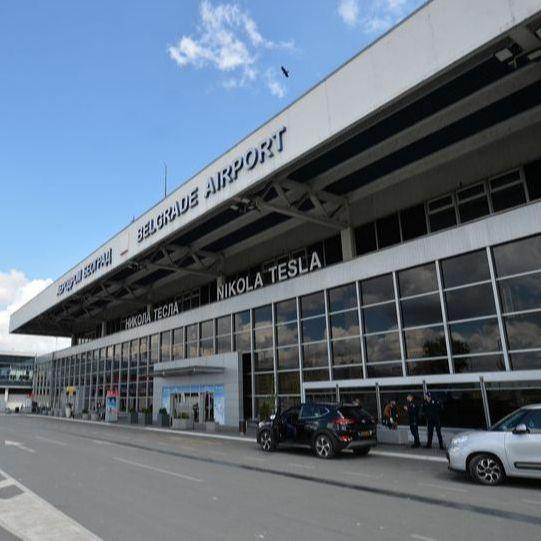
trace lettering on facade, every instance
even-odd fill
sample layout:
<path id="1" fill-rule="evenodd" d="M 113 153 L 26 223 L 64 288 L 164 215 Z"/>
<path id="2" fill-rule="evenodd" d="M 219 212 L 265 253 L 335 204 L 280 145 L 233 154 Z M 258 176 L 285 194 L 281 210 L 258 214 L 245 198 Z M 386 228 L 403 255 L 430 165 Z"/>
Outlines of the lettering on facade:
<path id="1" fill-rule="evenodd" d="M 125 330 L 127 330 L 145 325 L 150 323 L 156 321 L 174 316 L 179 313 L 179 309 L 178 302 L 174 301 L 160 306 L 137 314 L 126 318 L 125 323 Z"/>
<path id="2" fill-rule="evenodd" d="M 250 171 L 281 153 L 284 147 L 284 135 L 287 127 L 283 126 L 258 145 L 250 148 L 242 155 L 238 157 L 231 163 L 207 179 L 204 190 L 204 198 L 208 199 L 237 180 L 243 171 Z M 139 227 L 137 231 L 137 239 L 138 243 L 150 237 L 194 208 L 199 205 L 199 187 L 196 186 L 188 195 L 180 198 Z"/>
<path id="3" fill-rule="evenodd" d="M 57 291 L 57 296 L 61 296 L 63 293 L 71 291 L 73 287 L 91 276 L 100 269 L 111 265 L 112 261 L 112 248 L 109 249 L 92 261 L 83 267 L 77 270 L 70 278 L 59 284 Z"/>
<path id="4" fill-rule="evenodd" d="M 303 275 L 322 268 L 321 262 L 317 252 L 312 252 L 308 262 L 299 257 L 277 265 L 272 266 L 265 271 L 271 284 L 280 282 Z M 254 278 L 246 275 L 217 286 L 217 299 L 218 301 L 249 292 L 264 286 L 263 272 L 257 272 Z"/>

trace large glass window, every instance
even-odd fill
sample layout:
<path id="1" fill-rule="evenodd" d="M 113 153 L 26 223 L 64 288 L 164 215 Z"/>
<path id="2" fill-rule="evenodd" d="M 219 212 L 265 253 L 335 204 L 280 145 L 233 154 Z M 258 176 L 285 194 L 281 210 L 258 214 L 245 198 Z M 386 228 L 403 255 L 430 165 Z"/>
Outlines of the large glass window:
<path id="1" fill-rule="evenodd" d="M 484 316 L 492 315 L 496 313 L 492 284 L 489 283 L 450 290 L 445 293 L 448 318 L 451 321 L 465 319 L 469 319 Z"/>
<path id="2" fill-rule="evenodd" d="M 199 355 L 199 351 L 198 345 L 199 341 L 198 337 L 199 333 L 198 324 L 187 325 L 185 333 L 186 333 L 186 357 L 189 358 L 196 357 Z"/>
<path id="3" fill-rule="evenodd" d="M 486 426 L 482 397 L 480 388 L 478 384 L 464 384 L 462 385 L 429 385 L 428 389 L 437 400 L 439 400 L 443 407 L 441 415 L 442 426 L 461 428 L 482 428 Z"/>
<path id="4" fill-rule="evenodd" d="M 184 358 L 184 328 L 178 328 L 173 330 L 173 334 L 172 337 L 173 341 L 172 350 L 172 356 L 173 360 L 178 360 Z"/>
<path id="5" fill-rule="evenodd" d="M 443 260 L 441 264 L 444 287 L 449 288 L 490 280 L 490 273 L 488 264 L 487 255 L 485 249 Z"/>
<path id="6" fill-rule="evenodd" d="M 402 230 L 402 237 L 404 241 L 416 238 L 427 234 L 427 224 L 424 204 L 420 204 L 401 211 L 400 215 L 400 219 Z"/>
<path id="7" fill-rule="evenodd" d="M 226 353 L 231 351 L 231 316 L 226 316 L 216 319 L 216 353 Z"/>
<path id="8" fill-rule="evenodd" d="M 455 207 L 452 194 L 447 196 L 441 197 L 428 203 L 428 218 L 431 232 L 437 231 L 451 227 L 456 226 L 457 222 Z"/>
<path id="9" fill-rule="evenodd" d="M 457 196 L 458 210 L 461 223 L 465 223 L 489 214 L 489 206 L 484 182 L 464 189 L 457 192 Z"/>
<path id="10" fill-rule="evenodd" d="M 384 275 L 362 281 L 361 285 L 362 301 L 363 305 L 369 305 L 379 303 L 386 301 L 394 300 L 394 289 L 392 275 L 390 274 Z"/>
<path id="11" fill-rule="evenodd" d="M 376 221 L 376 225 L 378 246 L 381 249 L 401 242 L 401 237 L 399 223 L 398 214 L 394 213 Z"/>
<path id="12" fill-rule="evenodd" d="M 438 286 L 437 281 L 436 271 L 434 263 L 424 265 L 401 271 L 398 274 L 401 298 L 425 293 L 437 290 Z"/>
<path id="13" fill-rule="evenodd" d="M 536 236 L 496 246 L 493 251 L 497 276 L 502 277 L 533 271 L 541 269 L 541 235 Z"/>
<path id="14" fill-rule="evenodd" d="M 522 204 L 526 202 L 525 184 L 521 176 L 520 170 L 515 170 L 494 178 L 489 181 L 493 208 L 495 212 L 507 209 Z"/>
<path id="15" fill-rule="evenodd" d="M 171 361 L 171 331 L 166 331 L 161 333 L 161 362 Z"/>
<path id="16" fill-rule="evenodd" d="M 214 320 L 208 320 L 200 323 L 200 339 L 199 341 L 200 347 L 199 356 L 209 356 L 214 354 Z"/>

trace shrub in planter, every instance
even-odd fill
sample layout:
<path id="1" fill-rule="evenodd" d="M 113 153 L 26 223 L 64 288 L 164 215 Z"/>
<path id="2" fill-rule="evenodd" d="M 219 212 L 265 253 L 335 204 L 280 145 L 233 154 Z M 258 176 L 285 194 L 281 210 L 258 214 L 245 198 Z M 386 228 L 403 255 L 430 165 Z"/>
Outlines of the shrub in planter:
<path id="1" fill-rule="evenodd" d="M 183 430 L 193 429 L 193 422 L 190 418 L 189 414 L 186 412 L 181 412 L 179 415 L 176 411 L 172 420 L 172 428 L 176 429 Z"/>
<path id="2" fill-rule="evenodd" d="M 169 427 L 170 425 L 170 417 L 168 413 L 167 412 L 166 408 L 161 408 L 159 411 L 159 415 L 158 417 L 159 421 L 159 425 L 162 427 Z"/>
<path id="3" fill-rule="evenodd" d="M 144 425 L 152 425 L 152 407 L 142 408 L 142 421 Z"/>
<path id="4" fill-rule="evenodd" d="M 134 407 L 129 409 L 129 413 L 128 415 L 130 424 L 138 424 L 138 414 Z"/>
<path id="5" fill-rule="evenodd" d="M 82 419 L 85 420 L 89 420 L 90 418 L 89 412 L 88 409 L 84 408 L 82 411 Z"/>

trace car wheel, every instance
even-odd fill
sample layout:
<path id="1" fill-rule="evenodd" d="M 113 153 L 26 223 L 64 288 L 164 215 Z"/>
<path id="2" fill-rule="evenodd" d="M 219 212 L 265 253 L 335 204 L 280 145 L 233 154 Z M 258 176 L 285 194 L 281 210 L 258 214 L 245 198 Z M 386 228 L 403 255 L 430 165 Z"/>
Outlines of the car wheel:
<path id="1" fill-rule="evenodd" d="M 368 455 L 370 451 L 370 447 L 360 447 L 362 448 L 357 448 L 353 449 L 353 451 L 354 455 L 359 456 L 364 456 Z"/>
<path id="2" fill-rule="evenodd" d="M 476 456 L 470 461 L 469 468 L 469 472 L 472 478 L 479 483 L 492 486 L 500 484 L 505 480 L 505 471 L 500 461 L 494 456 L 487 454 L 481 454 Z"/>
<path id="3" fill-rule="evenodd" d="M 318 458 L 328 459 L 333 458 L 336 452 L 334 443 L 331 438 L 331 437 L 326 434 L 320 434 L 315 437 L 314 443 L 314 449 L 315 453 Z"/>
<path id="4" fill-rule="evenodd" d="M 260 437 L 260 447 L 263 451 L 268 452 L 275 451 L 276 445 L 274 441 L 270 429 L 266 429 L 261 432 Z"/>

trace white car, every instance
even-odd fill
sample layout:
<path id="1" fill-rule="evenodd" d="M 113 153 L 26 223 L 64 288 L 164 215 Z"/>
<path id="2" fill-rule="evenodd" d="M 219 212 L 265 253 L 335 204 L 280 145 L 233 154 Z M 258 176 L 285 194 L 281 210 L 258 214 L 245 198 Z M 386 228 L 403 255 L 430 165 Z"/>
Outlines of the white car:
<path id="1" fill-rule="evenodd" d="M 506 476 L 515 477 L 536 478 L 541 479 L 541 403 L 522 407 L 501 420 L 486 431 L 475 431 L 460 433 L 452 439 L 447 451 L 449 467 L 453 471 L 466 472 L 477 482 L 487 485 L 497 485 L 504 481 Z"/>

